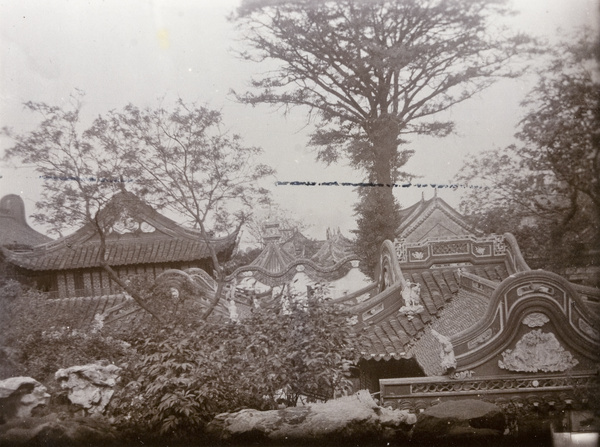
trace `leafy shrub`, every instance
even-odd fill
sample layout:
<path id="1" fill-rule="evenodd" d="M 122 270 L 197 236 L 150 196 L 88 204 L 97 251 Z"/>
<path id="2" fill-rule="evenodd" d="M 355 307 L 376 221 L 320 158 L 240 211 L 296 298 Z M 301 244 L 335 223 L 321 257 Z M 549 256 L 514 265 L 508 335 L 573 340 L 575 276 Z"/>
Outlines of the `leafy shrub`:
<path id="1" fill-rule="evenodd" d="M 72 327 L 74 323 L 82 320 L 82 314 L 88 310 L 78 307 L 67 309 L 62 309 L 60 314 L 55 315 L 48 312 L 48 301 L 42 293 L 31 290 L 12 298 L 6 297 L 1 298 L 2 328 L 0 343 L 6 351 L 11 353 L 11 361 L 19 365 L 9 372 L 1 371 L 5 378 L 17 372 L 32 377 L 48 386 L 52 386 L 54 381 L 53 376 L 58 369 L 103 360 L 114 362 L 122 361 L 131 354 L 129 345 L 118 339 L 105 335 L 100 331 L 76 329 Z"/>
<path id="2" fill-rule="evenodd" d="M 23 286 L 17 281 L 10 279 L 6 280 L 0 287 L 0 299 L 3 302 L 8 303 L 22 295 L 23 291 Z"/>
<path id="3" fill-rule="evenodd" d="M 129 354 L 129 345 L 123 341 L 110 337 L 106 337 L 99 333 L 83 332 L 64 327 L 54 330 L 41 332 L 37 331 L 31 334 L 17 344 L 18 360 L 28 375 L 46 384 L 51 384 L 54 378 L 54 374 L 58 369 L 105 360 L 112 363 L 121 363 Z"/>
<path id="4" fill-rule="evenodd" d="M 343 372 L 345 360 L 352 360 L 356 340 L 344 314 L 341 310 L 323 301 L 323 291 L 320 287 L 315 294 L 304 301 L 292 299 L 285 307 L 281 306 L 276 309 L 256 309 L 254 313 L 237 323 L 213 324 L 204 322 L 193 327 L 174 327 L 155 331 L 135 345 L 139 355 L 138 360 L 130 366 L 128 373 L 134 378 L 116 397 L 111 411 L 123 426 L 142 431 L 182 437 L 197 434 L 216 414 L 241 408 L 272 409 L 282 402 L 294 406 L 300 396 L 328 399 L 349 384 Z"/>

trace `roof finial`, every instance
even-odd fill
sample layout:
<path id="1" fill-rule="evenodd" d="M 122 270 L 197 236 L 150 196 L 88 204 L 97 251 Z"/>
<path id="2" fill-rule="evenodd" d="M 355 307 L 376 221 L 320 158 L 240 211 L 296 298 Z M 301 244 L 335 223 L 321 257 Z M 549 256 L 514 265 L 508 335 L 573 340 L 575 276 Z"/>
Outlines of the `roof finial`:
<path id="1" fill-rule="evenodd" d="M 434 197 L 437 197 L 437 186 L 434 186 Z"/>

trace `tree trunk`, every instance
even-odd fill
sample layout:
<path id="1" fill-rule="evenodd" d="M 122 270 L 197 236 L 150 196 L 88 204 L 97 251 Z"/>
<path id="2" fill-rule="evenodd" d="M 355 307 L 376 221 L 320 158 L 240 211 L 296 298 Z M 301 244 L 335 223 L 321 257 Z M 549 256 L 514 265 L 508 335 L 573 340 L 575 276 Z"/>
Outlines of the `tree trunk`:
<path id="1" fill-rule="evenodd" d="M 111 279 L 121 287 L 126 293 L 130 295 L 135 302 L 144 310 L 151 314 L 159 323 L 159 324 L 164 325 L 164 320 L 146 304 L 144 299 L 133 289 L 127 286 L 127 284 L 119 278 L 115 271 L 106 263 L 102 262 L 101 266 L 109 275 Z"/>
<path id="2" fill-rule="evenodd" d="M 360 199 L 355 208 L 357 219 L 357 250 L 361 260 L 360 270 L 372 277 L 378 261 L 379 248 L 384 240 L 395 240 L 395 231 L 399 223 L 398 208 L 393 195 L 394 172 L 398 141 L 398 125 L 391 117 L 378 119 L 367 132 L 372 145 L 372 157 L 369 181 L 379 186 L 364 187 L 359 191 Z"/>
<path id="3" fill-rule="evenodd" d="M 219 274 L 217 280 L 217 288 L 214 296 L 211 302 L 209 307 L 202 316 L 202 321 L 206 321 L 218 304 L 221 298 L 222 293 L 224 285 L 224 281 L 222 278 L 222 274 Z"/>
<path id="4" fill-rule="evenodd" d="M 387 215 L 395 209 L 395 201 L 393 193 L 395 179 L 394 170 L 395 172 L 394 160 L 397 154 L 398 140 L 398 123 L 391 117 L 387 115 L 378 119 L 373 126 L 371 133 L 371 137 L 373 144 L 374 157 L 373 164 L 374 182 L 383 186 L 377 186 L 378 206 L 381 207 L 380 212 L 383 215 Z M 389 221 L 388 217 L 385 227 L 381 228 L 381 236 L 383 240 L 388 239 L 393 241 L 395 234 L 395 230 L 399 222 L 395 221 Z"/>

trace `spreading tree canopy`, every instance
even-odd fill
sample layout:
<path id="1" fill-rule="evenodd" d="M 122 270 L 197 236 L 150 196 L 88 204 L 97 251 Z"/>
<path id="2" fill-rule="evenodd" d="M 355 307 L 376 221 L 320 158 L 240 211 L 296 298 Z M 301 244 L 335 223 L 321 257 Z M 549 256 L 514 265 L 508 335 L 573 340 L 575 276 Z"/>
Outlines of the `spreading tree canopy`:
<path id="1" fill-rule="evenodd" d="M 328 1 L 306 0 L 246 0 L 235 16 L 248 49 L 239 54 L 245 60 L 269 64 L 270 69 L 252 79 L 250 92 L 236 94 L 238 99 L 249 104 L 270 104 L 280 106 L 286 111 L 295 106 L 304 106 L 316 126 L 309 143 L 316 149 L 318 159 L 330 163 L 346 158 L 355 167 L 364 171 L 368 181 L 383 185 L 367 195 L 376 202 L 375 211 L 387 216 L 380 220 L 382 226 L 374 228 L 365 208 L 365 195 L 356 207 L 359 218 L 358 243 L 375 233 L 379 240 L 392 239 L 398 224 L 391 184 L 407 175 L 400 170 L 413 153 L 402 138 L 409 133 L 444 136 L 452 131 L 453 122 L 436 120 L 436 115 L 482 91 L 500 77 L 515 76 L 518 72 L 508 67 L 507 62 L 528 43 L 528 39 L 493 27 L 491 22 L 510 13 L 503 0 L 350 0 Z M 366 260 L 369 268 L 375 264 L 374 259 Z"/>
<path id="2" fill-rule="evenodd" d="M 485 183 L 489 189 L 470 189 L 461 204 L 462 210 L 489 231 L 512 231 L 519 235 L 526 252 L 535 266 L 560 270 L 567 266 L 587 261 L 581 250 L 582 246 L 599 244 L 600 214 L 600 78 L 598 74 L 597 42 L 585 31 L 575 41 L 559 44 L 553 51 L 549 62 L 539 71 L 538 81 L 522 104 L 526 111 L 516 136 L 522 143 L 500 150 L 490 150 L 467 162 L 458 177 L 457 181 Z"/>

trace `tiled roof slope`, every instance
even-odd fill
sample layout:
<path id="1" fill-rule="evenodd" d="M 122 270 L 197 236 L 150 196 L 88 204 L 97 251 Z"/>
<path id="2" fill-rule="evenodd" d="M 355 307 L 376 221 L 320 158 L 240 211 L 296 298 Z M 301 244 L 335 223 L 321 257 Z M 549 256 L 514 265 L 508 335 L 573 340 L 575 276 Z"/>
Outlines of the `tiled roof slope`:
<path id="1" fill-rule="evenodd" d="M 112 198 L 128 203 L 132 210 L 130 219 L 134 222 L 135 229 L 122 234 L 114 230 L 106 236 L 106 252 L 108 263 L 113 266 L 175 262 L 189 262 L 209 258 L 210 254 L 208 245 L 203 239 L 199 231 L 185 228 L 155 210 L 130 193 L 123 193 Z M 73 234 L 45 244 L 39 245 L 26 252 L 13 252 L 3 249 L 6 259 L 10 262 L 25 269 L 40 271 L 99 267 L 100 240 L 91 223 L 87 224 Z M 223 238 L 210 240 L 210 243 L 219 255 L 229 256 L 233 249 L 237 238 L 237 231 Z"/>
<path id="2" fill-rule="evenodd" d="M 326 267 L 337 264 L 339 262 L 343 259 L 353 254 L 354 245 L 352 241 L 343 236 L 340 232 L 334 232 L 323 244 L 319 250 L 310 258 L 316 263 L 321 266 Z"/>
<path id="3" fill-rule="evenodd" d="M 322 245 L 324 241 L 315 241 L 308 238 L 296 229 L 291 236 L 281 244 L 283 249 L 297 258 L 311 258 L 319 249 Z"/>
<path id="4" fill-rule="evenodd" d="M 461 327 L 465 324 L 470 325 L 473 315 L 479 315 L 479 307 L 475 306 L 471 308 L 467 305 L 463 313 L 447 317 L 446 307 L 458 297 L 463 297 L 466 292 L 461 291 L 459 287 L 459 274 L 457 269 L 431 269 L 421 273 L 405 274 L 405 280 L 421 284 L 421 302 L 424 308 L 423 312 L 418 313 L 411 319 L 395 311 L 388 317 L 381 321 L 365 327 L 361 330 L 361 339 L 363 347 L 362 359 L 387 360 L 394 358 L 410 358 L 416 353 L 412 347 L 428 325 L 440 318 Z M 503 268 L 464 267 L 462 271 L 468 271 L 490 280 L 499 282 L 508 276 L 507 270 Z M 398 299 L 398 311 L 403 304 L 403 300 Z M 439 355 L 439 350 L 435 350 L 435 355 Z"/>
<path id="5" fill-rule="evenodd" d="M 90 330 L 95 323 L 95 315 L 104 315 L 102 324 L 118 331 L 129 331 L 137 326 L 151 324 L 153 317 L 134 302 L 134 300 L 124 294 L 115 294 L 92 297 L 83 297 L 45 300 L 44 307 L 46 318 L 49 322 L 64 321 L 65 317 L 69 318 L 69 328 L 76 329 Z M 229 317 L 226 309 L 222 305 L 217 307 L 209 319 L 213 323 L 217 322 L 228 321 Z M 247 306 L 238 303 L 238 313 L 243 316 L 250 312 Z"/>
<path id="6" fill-rule="evenodd" d="M 400 220 L 401 224 L 396 230 L 397 236 L 409 240 L 420 240 L 428 235 L 422 232 L 435 223 L 428 225 L 423 224 L 436 213 L 438 213 L 437 219 L 443 219 L 436 223 L 442 226 L 438 228 L 429 228 L 429 231 L 439 230 L 440 228 L 444 228 L 443 233 L 447 235 L 466 234 L 478 234 L 480 232 L 469 224 L 462 215 L 455 210 L 436 194 L 433 198 L 426 200 L 423 198 L 418 202 L 407 208 L 400 211 Z M 444 227 L 448 224 L 453 230 Z"/>
<path id="7" fill-rule="evenodd" d="M 250 265 L 262 268 L 274 275 L 278 274 L 284 270 L 288 265 L 295 261 L 295 257 L 288 252 L 275 242 L 270 242 L 258 256 Z M 280 285 L 292 279 L 297 270 L 293 269 L 282 277 L 273 277 L 257 272 L 254 273 L 254 277 L 261 283 L 271 286 Z"/>
<path id="8" fill-rule="evenodd" d="M 25 209 L 24 203 L 22 198 L 15 194 L 10 194 L 0 198 L 0 246 L 7 246 L 13 248 L 29 247 L 51 241 L 51 239 L 35 230 L 29 226 L 26 220 Z"/>
<path id="9" fill-rule="evenodd" d="M 337 265 L 352 255 L 353 243 L 338 232 L 333 232 L 310 259 L 294 255 L 297 251 L 289 252 L 286 247 L 293 249 L 293 245 L 279 244 L 275 241 L 269 242 L 260 254 L 250 265 L 264 269 L 267 273 L 255 271 L 254 276 L 261 283 L 271 286 L 281 285 L 292 280 L 299 270 L 303 271 L 312 281 L 333 281 L 346 275 L 350 268 L 349 262 L 341 266 Z M 290 269 L 289 266 L 296 262 L 302 265 Z M 337 269 L 330 272 L 323 272 L 318 269 Z M 297 232 L 297 238 L 305 237 Z"/>
<path id="10" fill-rule="evenodd" d="M 121 237 L 107 240 L 106 247 L 109 265 L 114 266 L 154 263 L 179 262 L 186 262 L 209 258 L 210 254 L 207 244 L 200 239 L 155 236 L 139 237 L 125 235 Z M 12 263 L 26 269 L 39 271 L 52 270 L 60 270 L 95 267 L 99 267 L 99 242 L 91 241 L 81 245 L 73 245 L 65 243 L 47 248 L 43 246 L 36 247 L 33 251 L 14 253 L 7 250 L 4 251 L 6 258 Z M 210 241 L 217 253 L 229 252 L 235 243 L 236 234 L 224 238 Z"/>
<path id="11" fill-rule="evenodd" d="M 423 333 L 408 350 L 409 356 L 414 356 L 427 376 L 437 376 L 443 374 L 440 355 L 442 347 L 437 338 L 431 333 L 432 329 L 444 336 L 448 337 L 474 326 L 486 313 L 489 303 L 489 297 L 461 289 L 458 293 L 439 313 L 437 318 L 431 321 L 431 325 L 426 328 Z"/>

